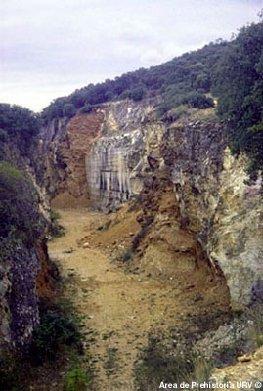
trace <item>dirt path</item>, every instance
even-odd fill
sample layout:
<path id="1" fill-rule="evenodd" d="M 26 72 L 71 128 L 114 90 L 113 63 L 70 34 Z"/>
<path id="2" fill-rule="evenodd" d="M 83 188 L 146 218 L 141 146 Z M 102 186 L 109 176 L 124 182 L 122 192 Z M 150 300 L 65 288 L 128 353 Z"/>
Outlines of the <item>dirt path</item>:
<path id="1" fill-rule="evenodd" d="M 146 343 L 147 333 L 153 325 L 164 325 L 171 316 L 167 315 L 171 299 L 174 309 L 176 292 L 169 284 L 165 287 L 157 282 L 141 280 L 139 276 L 126 274 L 122 269 L 110 263 L 108 257 L 98 248 L 85 248 L 77 242 L 83 237 L 87 235 L 94 225 L 104 217 L 98 213 L 81 210 L 60 211 L 61 217 L 61 222 L 66 229 L 66 235 L 49 243 L 49 255 L 60 262 L 65 273 L 75 273 L 79 279 L 79 283 L 74 298 L 80 313 L 87 316 L 87 326 L 96 331 L 96 339 L 91 348 L 91 355 L 94 359 L 97 376 L 97 390 L 123 390 L 127 391 L 133 389 L 133 367 L 139 351 Z"/>
<path id="2" fill-rule="evenodd" d="M 86 318 L 87 329 L 93 329 L 95 333 L 90 353 L 94 363 L 96 377 L 95 382 L 97 391 L 127 391 L 134 390 L 134 377 L 133 372 L 134 364 L 142 347 L 146 345 L 148 332 L 154 328 L 166 329 L 169 325 L 175 326 L 177 320 L 184 312 L 187 317 L 188 305 L 188 294 L 184 293 L 182 301 L 182 290 L 169 281 L 161 282 L 138 275 L 126 273 L 124 269 L 110 262 L 109 255 L 111 248 L 105 243 L 100 246 L 97 241 L 92 239 L 92 235 L 99 235 L 94 228 L 105 221 L 105 215 L 99 213 L 76 209 L 74 210 L 61 210 L 61 223 L 66 229 L 66 236 L 49 242 L 49 255 L 60 262 L 65 275 L 73 274 L 76 276 L 73 297 L 78 309 Z M 88 248 L 84 248 L 82 238 L 90 236 Z"/>

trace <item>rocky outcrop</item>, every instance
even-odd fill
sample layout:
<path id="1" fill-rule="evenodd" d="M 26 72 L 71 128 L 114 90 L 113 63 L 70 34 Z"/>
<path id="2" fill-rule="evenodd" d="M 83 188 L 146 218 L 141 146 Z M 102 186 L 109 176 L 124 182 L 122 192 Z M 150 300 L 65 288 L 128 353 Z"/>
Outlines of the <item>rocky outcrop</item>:
<path id="1" fill-rule="evenodd" d="M 110 210 L 115 208 L 122 202 L 127 200 L 133 196 L 139 194 L 142 189 L 142 184 L 140 172 L 143 167 L 142 161 L 145 157 L 145 150 L 147 127 L 142 128 L 142 123 L 146 117 L 150 109 L 149 107 L 142 105 L 136 105 L 128 101 L 112 103 L 103 109 L 105 118 L 102 129 L 102 135 L 93 143 L 90 151 L 86 156 L 86 170 L 89 193 L 91 198 L 92 204 L 105 210 Z"/>
<path id="2" fill-rule="evenodd" d="M 230 290 L 232 305 L 236 309 L 243 305 L 247 305 L 256 298 L 262 301 L 262 278 L 263 274 L 262 255 L 261 225 L 262 221 L 261 188 L 260 180 L 254 185 L 246 184 L 247 177 L 244 170 L 246 165 L 244 157 L 236 158 L 232 156 L 226 145 L 224 138 L 224 132 L 221 125 L 213 122 L 204 123 L 198 121 L 193 123 L 174 124 L 168 128 L 165 135 L 164 150 L 166 164 L 170 166 L 172 179 L 177 197 L 180 203 L 181 215 L 189 223 L 189 228 L 195 232 L 199 241 L 206 252 L 212 265 L 221 269 L 225 275 Z"/>
<path id="3" fill-rule="evenodd" d="M 100 133 L 103 116 L 102 112 L 99 110 L 89 114 L 80 114 L 74 117 L 70 120 L 63 118 L 54 120 L 42 129 L 38 141 L 38 155 L 39 159 L 34 164 L 37 174 L 38 182 L 52 200 L 54 205 L 61 206 L 72 206 L 87 205 L 89 197 L 87 185 L 85 166 L 85 155 L 89 152 L 91 143 L 97 138 Z"/>
<path id="4" fill-rule="evenodd" d="M 219 178 L 219 195 L 220 195 L 213 219 L 213 227 L 208 239 L 207 250 L 211 260 L 219 265 L 227 279 L 231 294 L 233 307 L 239 308 L 241 304 L 250 304 L 251 302 L 263 300 L 263 245 L 262 217 L 263 213 L 261 187 L 262 187 L 260 179 L 253 185 L 245 184 L 248 179 L 244 171 L 244 158 L 235 159 L 228 150 L 224 153 L 223 169 Z"/>
<path id="5" fill-rule="evenodd" d="M 10 244 L 10 249 L 7 257 L 1 258 L 0 273 L 0 311 L 1 315 L 0 328 L 0 350 L 2 354 L 6 350 L 17 350 L 24 351 L 30 342 L 33 330 L 39 322 L 39 317 L 38 304 L 40 296 L 43 296 L 43 287 L 40 291 L 39 275 L 43 274 L 45 268 L 49 263 L 48 256 L 45 250 L 46 246 L 44 240 L 37 240 L 35 246 L 29 248 L 21 242 L 16 245 Z M 45 284 L 45 289 L 50 285 L 51 273 L 45 273 L 46 277 Z"/>
<path id="6" fill-rule="evenodd" d="M 175 121 L 170 115 L 161 120 L 157 118 L 154 107 L 155 103 L 148 100 L 137 103 L 126 101 L 112 102 L 95 109 L 89 114 L 78 114 L 67 123 L 64 119 L 52 123 L 42 132 L 40 155 L 44 157 L 44 165 L 43 182 L 49 193 L 58 195 L 58 205 L 67 205 L 71 203 L 64 198 L 73 197 L 78 205 L 83 200 L 88 204 L 104 210 L 114 210 L 124 201 L 131 199 L 138 199 L 145 214 L 142 220 L 143 224 L 161 221 L 164 215 L 158 208 L 158 201 L 154 202 L 156 189 L 164 189 L 167 185 L 173 191 L 181 228 L 188 230 L 196 239 L 216 273 L 223 272 L 229 288 L 233 308 L 239 308 L 253 301 L 262 299 L 262 244 L 260 232 L 260 225 L 262 213 L 260 189 L 261 185 L 260 181 L 253 185 L 246 183 L 245 164 L 244 157 L 236 158 L 229 152 L 223 125 L 218 122 L 213 109 L 200 110 L 192 109 Z M 144 202 L 145 195 L 148 201 Z"/>
<path id="7" fill-rule="evenodd" d="M 30 342 L 33 331 L 39 322 L 39 313 L 38 308 L 40 295 L 37 284 L 38 275 L 49 262 L 45 238 L 47 226 L 47 212 L 45 199 L 41 199 L 42 193 L 36 183 L 30 179 L 35 179 L 33 169 L 24 155 L 19 156 L 19 150 L 17 145 L 6 145 L 6 162 L 1 162 L 0 177 L 0 188 L 1 200 L 0 217 L 1 221 L 0 246 L 0 357 L 8 351 L 25 352 Z M 21 171 L 15 168 L 16 161 L 20 163 Z M 14 158 L 13 165 L 9 164 L 11 156 Z"/>
<path id="8" fill-rule="evenodd" d="M 247 355 L 238 357 L 239 362 L 235 365 L 220 369 L 216 369 L 213 373 L 211 379 L 210 378 L 211 383 L 225 384 L 228 383 L 233 390 L 237 390 L 249 388 L 250 390 L 255 391 L 262 388 L 263 359 L 263 348 L 261 347 L 256 350 L 253 355 Z"/>

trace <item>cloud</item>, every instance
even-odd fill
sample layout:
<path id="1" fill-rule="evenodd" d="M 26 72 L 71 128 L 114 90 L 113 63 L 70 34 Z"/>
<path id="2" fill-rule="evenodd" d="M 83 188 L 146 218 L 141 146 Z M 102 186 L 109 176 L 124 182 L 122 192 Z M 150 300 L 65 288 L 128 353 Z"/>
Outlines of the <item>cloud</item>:
<path id="1" fill-rule="evenodd" d="M 219 37 L 228 38 L 242 25 L 257 19 L 261 1 L 255 0 L 166 0 L 40 0 L 2 0 L 0 9 L 2 20 L 0 29 L 2 58 L 1 63 L 1 73 L 3 77 L 0 100 L 23 105 L 38 110 L 49 104 L 54 98 L 66 94 L 91 82 L 101 81 L 127 71 L 160 63 L 200 46 Z"/>

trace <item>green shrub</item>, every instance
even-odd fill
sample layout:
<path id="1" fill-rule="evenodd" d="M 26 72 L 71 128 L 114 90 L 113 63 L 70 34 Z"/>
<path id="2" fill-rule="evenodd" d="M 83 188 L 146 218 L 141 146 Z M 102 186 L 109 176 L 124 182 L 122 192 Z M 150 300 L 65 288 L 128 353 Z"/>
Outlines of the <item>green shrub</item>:
<path id="1" fill-rule="evenodd" d="M 11 136 L 24 135 L 25 137 L 29 136 L 30 137 L 34 135 L 38 132 L 40 124 L 40 120 L 38 115 L 28 109 L 15 105 L 12 106 L 8 104 L 0 104 L 0 128 L 4 130 L 7 134 Z"/>
<path id="2" fill-rule="evenodd" d="M 147 391 L 157 388 L 162 380 L 168 383 L 176 383 L 178 384 L 184 381 L 190 383 L 194 381 L 200 382 L 208 380 L 211 374 L 212 366 L 209 362 L 202 357 L 198 356 L 190 342 L 186 341 L 180 346 L 167 349 L 164 342 L 158 340 L 151 336 L 148 345 L 142 354 L 141 359 L 138 363 L 135 369 L 135 377 L 138 388 Z"/>
<path id="3" fill-rule="evenodd" d="M 187 105 L 194 108 L 204 109 L 205 108 L 214 107 L 214 102 L 212 98 L 208 97 L 203 94 L 196 92 L 192 92 L 185 95 L 181 96 L 180 96 L 176 99 L 177 105 Z"/>
<path id="4" fill-rule="evenodd" d="M 67 346 L 77 349 L 81 349 L 83 337 L 80 330 L 81 328 L 81 323 L 79 318 L 75 315 L 71 306 L 53 305 L 52 306 L 42 303 L 40 309 L 40 324 L 34 329 L 32 341 L 29 351 L 29 358 L 33 364 L 39 365 L 44 363 L 45 361 L 50 362 L 54 361 L 58 359 Z"/>
<path id="5" fill-rule="evenodd" d="M 67 373 L 65 379 L 65 383 L 64 390 L 67 391 L 86 391 L 88 386 L 91 382 L 91 379 L 88 373 L 80 367 L 76 366 L 78 367 L 71 368 Z"/>
<path id="6" fill-rule="evenodd" d="M 4 129 L 0 129 L 0 142 L 4 143 L 5 142 L 6 142 L 8 138 L 8 134 Z"/>
<path id="7" fill-rule="evenodd" d="M 167 112 L 164 119 L 167 121 L 172 122 L 177 120 L 186 115 L 188 111 L 188 109 L 186 105 L 181 105 L 177 107 L 172 109 Z"/>
<path id="8" fill-rule="evenodd" d="M 129 97 L 136 102 L 142 100 L 145 94 L 145 89 L 142 87 L 138 87 L 136 88 L 131 91 L 130 90 Z"/>
<path id="9" fill-rule="evenodd" d="M 9 239 L 19 240 L 23 241 L 26 245 L 31 246 L 36 239 L 42 233 L 44 221 L 41 217 L 38 211 L 38 197 L 32 184 L 25 174 L 6 162 L 2 161 L 0 164 L 0 222 L 0 240 Z"/>
<path id="10" fill-rule="evenodd" d="M 69 103 L 65 104 L 65 105 L 63 109 L 63 115 L 68 118 L 69 118 L 73 117 L 76 113 L 76 109 L 74 105 L 70 103 Z"/>
<path id="11" fill-rule="evenodd" d="M 134 253 L 132 249 L 128 249 L 124 251 L 120 258 L 121 258 L 122 261 L 125 262 L 131 261 L 134 255 Z"/>
<path id="12" fill-rule="evenodd" d="M 61 237 L 65 235 L 65 229 L 60 223 L 59 225 L 60 214 L 52 209 L 51 208 L 50 215 L 51 224 L 50 229 L 50 233 L 53 238 L 57 238 Z"/>
<path id="13" fill-rule="evenodd" d="M 81 113 L 85 113 L 87 114 L 92 112 L 92 105 L 88 104 L 86 104 L 78 111 Z"/>
<path id="14" fill-rule="evenodd" d="M 230 42 L 223 55 L 214 67 L 213 72 L 213 92 L 218 98 L 218 112 L 220 117 L 224 120 L 228 127 L 230 136 L 230 141 L 232 149 L 235 153 L 245 152 L 251 159 L 251 163 L 249 168 L 250 173 L 257 175 L 257 170 L 262 170 L 263 164 L 263 136 L 262 121 L 263 93 L 262 95 L 263 85 L 262 75 L 263 69 L 263 57 L 262 53 L 263 39 L 263 22 L 259 23 L 254 23 L 241 29 L 239 35 L 234 41 Z"/>

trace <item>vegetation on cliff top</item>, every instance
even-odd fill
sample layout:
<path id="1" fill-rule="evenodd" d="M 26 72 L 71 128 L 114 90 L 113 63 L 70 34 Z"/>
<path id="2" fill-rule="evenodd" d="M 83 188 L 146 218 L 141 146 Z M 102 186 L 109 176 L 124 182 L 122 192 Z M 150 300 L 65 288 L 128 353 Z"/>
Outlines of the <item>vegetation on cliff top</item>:
<path id="1" fill-rule="evenodd" d="M 1 150 L 3 156 L 3 147 L 4 143 L 10 141 L 11 143 L 14 142 L 19 146 L 19 150 L 23 155 L 27 153 L 28 149 L 33 137 L 39 132 L 41 121 L 40 116 L 30 110 L 16 105 L 12 106 L 8 104 L 0 104 L 0 160 L 1 158 Z"/>
<path id="2" fill-rule="evenodd" d="M 66 116 L 70 117 L 75 114 L 77 110 L 88 112 L 97 105 L 110 101 L 128 98 L 138 101 L 145 97 L 161 96 L 158 108 L 159 116 L 175 107 L 185 104 L 191 107 L 203 108 L 212 107 L 214 103 L 209 93 L 218 98 L 218 115 L 227 125 L 229 133 L 229 143 L 235 153 L 245 152 L 250 158 L 250 173 L 256 173 L 258 169 L 262 169 L 263 161 L 263 142 L 262 138 L 263 130 L 263 77 L 263 21 L 242 28 L 236 38 L 229 42 L 219 40 L 193 52 L 185 54 L 161 65 L 126 73 L 119 77 L 95 85 L 91 84 L 76 91 L 67 97 L 57 99 L 47 108 L 43 110 L 42 117 L 45 122 L 53 118 Z"/>
<path id="3" fill-rule="evenodd" d="M 142 68 L 136 71 L 126 73 L 112 80 L 107 80 L 103 83 L 89 85 L 76 91 L 67 97 L 56 99 L 50 106 L 43 110 L 42 115 L 46 122 L 55 117 L 63 117 L 65 114 L 65 110 L 71 114 L 78 109 L 97 105 L 114 100 L 119 100 L 128 98 L 137 101 L 141 100 L 144 96 L 153 97 L 161 94 L 163 99 L 170 106 L 181 104 L 181 101 L 190 100 L 189 93 L 193 96 L 197 94 L 205 100 L 205 93 L 209 92 L 211 88 L 211 70 L 223 53 L 224 49 L 229 44 L 226 42 L 220 41 L 207 45 L 203 48 L 194 52 L 187 53 L 162 65 L 152 67 L 148 69 Z M 69 105 L 71 105 L 71 109 L 69 111 Z"/>
<path id="4" fill-rule="evenodd" d="M 0 105 L 0 151 L 6 137 L 19 137 L 22 151 L 28 147 L 29 142 L 39 129 L 41 121 L 46 123 L 55 118 L 65 117 L 70 118 L 78 112 L 90 112 L 93 108 L 106 102 L 128 98 L 137 101 L 145 98 L 160 97 L 157 114 L 162 115 L 170 109 L 183 105 L 200 108 L 212 107 L 214 103 L 211 94 L 218 99 L 218 113 L 220 117 L 227 125 L 229 132 L 229 143 L 235 153 L 244 152 L 250 157 L 250 171 L 255 174 L 258 169 L 262 169 L 263 161 L 263 110 L 263 21 L 242 28 L 236 38 L 229 42 L 219 40 L 193 52 L 187 53 L 164 64 L 150 67 L 149 69 L 141 68 L 136 71 L 126 73 L 112 80 L 107 80 L 103 83 L 91 84 L 72 93 L 71 95 L 54 100 L 51 105 L 43 110 L 41 116 L 37 116 L 29 110 L 4 104 Z"/>
<path id="5" fill-rule="evenodd" d="M 250 171 L 254 172 L 258 169 L 262 169 L 263 163 L 263 21 L 261 23 L 242 28 L 237 38 L 226 46 L 223 57 L 219 59 L 213 72 L 213 81 L 212 85 L 214 94 L 218 96 L 219 100 L 218 112 L 221 118 L 227 122 L 230 133 L 231 143 L 234 152 L 246 152 L 251 159 L 250 167 Z"/>

